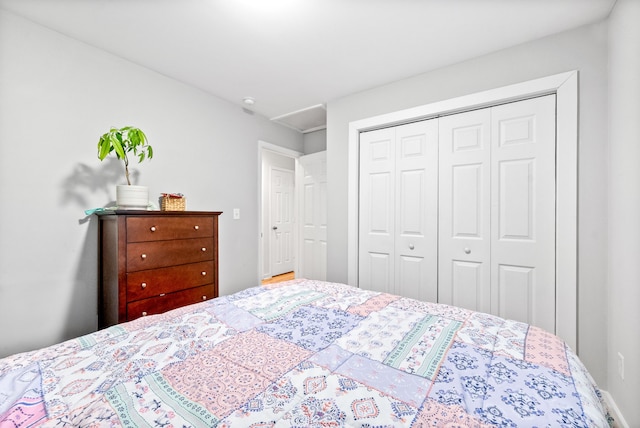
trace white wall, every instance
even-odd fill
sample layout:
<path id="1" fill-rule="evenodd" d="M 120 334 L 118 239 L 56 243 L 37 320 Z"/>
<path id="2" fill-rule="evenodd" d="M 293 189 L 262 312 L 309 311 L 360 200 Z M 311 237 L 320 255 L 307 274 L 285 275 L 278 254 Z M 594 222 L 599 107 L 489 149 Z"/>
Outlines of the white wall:
<path id="1" fill-rule="evenodd" d="M 609 319 L 608 388 L 630 427 L 640 427 L 640 241 L 640 41 L 640 2 L 633 0 L 618 0 L 610 18 L 609 45 L 609 85 L 610 89 L 609 106 L 609 159 L 610 163 L 609 180 L 609 276 L 608 280 L 609 300 Z M 618 352 L 624 356 L 625 363 L 624 380 L 618 374 Z"/>
<path id="2" fill-rule="evenodd" d="M 606 390 L 607 366 L 606 341 L 607 334 L 606 299 L 607 250 L 606 207 L 607 168 L 607 24 L 600 23 L 535 41 L 380 87 L 329 102 L 327 106 L 328 118 L 327 138 L 328 160 L 328 281 L 347 282 L 347 240 L 348 124 L 352 121 L 473 93 L 576 69 L 579 70 L 580 102 L 579 109 L 580 132 L 579 153 L 579 324 L 578 352 L 598 383 Z"/>
<path id="3" fill-rule="evenodd" d="M 132 167 L 138 171 L 138 183 L 149 185 L 154 199 L 162 192 L 183 192 L 187 197 L 187 208 L 193 210 L 225 211 L 220 220 L 220 292 L 225 295 L 258 284 L 258 140 L 264 140 L 303 152 L 302 134 L 274 124 L 262 116 L 245 113 L 242 108 L 34 24 L 0 10 L 0 204 L 0 356 L 40 347 L 95 330 L 97 323 L 97 227 L 95 218 L 85 218 L 83 211 L 88 208 L 104 206 L 115 199 L 114 186 L 124 181 L 122 166 L 118 162 L 98 161 L 96 148 L 98 137 L 112 126 L 136 125 L 146 132 L 156 153 L 153 161 Z M 241 208 L 241 220 L 232 220 L 232 208 Z"/>
<path id="4" fill-rule="evenodd" d="M 326 150 L 326 145 L 327 133 L 326 129 L 320 130 L 304 134 L 304 154 L 310 154 L 315 153 Z"/>

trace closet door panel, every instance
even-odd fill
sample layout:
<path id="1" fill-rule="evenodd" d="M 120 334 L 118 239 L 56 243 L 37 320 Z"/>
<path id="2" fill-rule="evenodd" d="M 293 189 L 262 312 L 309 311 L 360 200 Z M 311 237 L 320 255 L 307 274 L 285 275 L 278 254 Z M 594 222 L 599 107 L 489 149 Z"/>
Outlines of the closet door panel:
<path id="1" fill-rule="evenodd" d="M 487 275 L 482 271 L 488 269 L 485 263 L 460 261 L 452 261 L 451 270 L 452 280 L 452 300 L 456 302 L 456 306 L 471 308 L 485 307 L 489 305 L 490 284 L 486 281 Z"/>
<path id="2" fill-rule="evenodd" d="M 395 252 L 396 275 L 395 280 L 395 293 L 404 296 L 426 301 L 437 301 L 437 207 L 434 203 L 437 199 L 438 143 L 438 127 L 437 120 L 428 120 L 396 127 L 396 193 Z"/>
<path id="3" fill-rule="evenodd" d="M 531 319 L 534 311 L 534 298 L 533 294 L 536 281 L 534 268 L 519 266 L 497 265 L 498 279 L 500 316 L 504 318 L 523 321 L 525 319 Z"/>
<path id="4" fill-rule="evenodd" d="M 491 181 L 490 166 L 491 156 L 490 147 L 491 141 L 490 108 L 439 118 L 439 242 L 438 301 L 478 311 L 490 312 L 491 306 L 490 292 L 491 218 Z"/>
<path id="5" fill-rule="evenodd" d="M 393 293 L 395 276 L 394 267 L 395 189 L 395 132 L 394 128 L 390 128 L 362 133 L 360 137 L 360 192 L 359 215 L 359 287 L 366 289 Z"/>
<path id="6" fill-rule="evenodd" d="M 492 218 L 492 304 L 494 312 L 501 316 L 532 324 L 555 333 L 555 170 L 556 166 L 555 113 L 555 94 L 492 108 L 492 179 L 494 183 L 492 196 L 495 206 Z"/>
<path id="7" fill-rule="evenodd" d="M 484 198 L 483 179 L 485 175 L 485 166 L 481 163 L 471 164 L 451 165 L 451 181 L 450 185 L 451 205 L 450 209 L 452 226 L 451 235 L 455 238 L 476 238 L 481 239 L 486 232 L 483 229 L 483 219 L 487 214 L 483 212 Z"/>

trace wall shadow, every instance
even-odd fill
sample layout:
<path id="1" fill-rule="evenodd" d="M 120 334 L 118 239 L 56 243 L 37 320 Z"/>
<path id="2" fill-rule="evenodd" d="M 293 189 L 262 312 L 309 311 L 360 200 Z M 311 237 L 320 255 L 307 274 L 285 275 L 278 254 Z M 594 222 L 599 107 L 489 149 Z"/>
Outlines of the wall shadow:
<path id="1" fill-rule="evenodd" d="M 86 227 L 84 239 L 76 265 L 76 271 L 74 276 L 68 312 L 63 331 L 64 340 L 84 335 L 96 331 L 98 327 L 99 248 L 98 229 L 99 219 L 94 215 L 84 215 L 84 210 L 100 207 L 111 207 L 117 205 L 111 195 L 115 194 L 114 186 L 124 182 L 124 167 L 122 161 L 112 158 L 104 161 L 94 168 L 82 163 L 76 164 L 71 173 L 65 178 L 61 184 L 62 195 L 60 199 L 62 205 L 70 205 L 78 208 L 83 216 L 77 219 L 79 228 Z M 133 182 L 137 181 L 138 172 L 132 172 Z M 97 206 L 95 201 L 102 201 Z"/>
<path id="2" fill-rule="evenodd" d="M 96 206 L 90 206 L 90 201 L 94 201 L 99 199 L 102 194 L 104 197 L 104 203 L 101 207 L 115 206 L 115 202 L 110 199 L 116 185 L 125 183 L 125 179 L 124 166 L 122 161 L 114 157 L 106 159 L 95 167 L 91 167 L 83 163 L 76 164 L 71 173 L 63 181 L 61 186 L 62 190 L 62 194 L 60 199 L 64 205 L 75 205 L 83 210 L 97 208 Z M 139 172 L 135 170 L 130 172 L 130 177 L 133 183 L 138 181 Z M 80 223 L 87 222 L 89 217 L 80 219 Z"/>
<path id="3" fill-rule="evenodd" d="M 98 225 L 99 219 L 93 214 L 85 221 L 88 225 L 84 241 L 77 264 L 76 271 L 73 280 L 72 290 L 67 317 L 62 334 L 65 340 L 87 334 L 96 331 L 98 327 L 98 293 L 99 279 L 98 270 L 99 262 L 98 258 L 99 254 Z"/>

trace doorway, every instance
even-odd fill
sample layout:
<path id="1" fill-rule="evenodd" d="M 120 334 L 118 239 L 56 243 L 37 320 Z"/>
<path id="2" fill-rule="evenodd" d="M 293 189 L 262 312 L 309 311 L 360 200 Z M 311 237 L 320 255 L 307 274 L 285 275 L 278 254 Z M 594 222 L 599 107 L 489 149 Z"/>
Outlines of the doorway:
<path id="1" fill-rule="evenodd" d="M 260 209 L 259 220 L 259 249 L 259 277 L 260 281 L 284 274 L 295 275 L 297 268 L 297 232 L 296 221 L 295 174 L 297 161 L 301 153 L 259 140 L 259 205 Z"/>

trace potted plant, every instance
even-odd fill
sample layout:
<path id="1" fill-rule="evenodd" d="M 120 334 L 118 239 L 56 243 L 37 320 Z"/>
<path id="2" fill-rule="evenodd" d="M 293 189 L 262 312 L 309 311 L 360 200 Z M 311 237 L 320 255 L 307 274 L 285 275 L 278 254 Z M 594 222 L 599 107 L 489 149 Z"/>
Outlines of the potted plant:
<path id="1" fill-rule="evenodd" d="M 142 186 L 132 185 L 128 168 L 129 164 L 128 153 L 138 158 L 138 163 L 153 157 L 153 149 L 148 143 L 147 138 L 144 132 L 138 128 L 127 126 L 122 128 L 112 128 L 106 133 L 101 136 L 98 143 L 98 157 L 102 162 L 110 153 L 114 152 L 117 158 L 124 161 L 127 185 L 116 185 L 116 202 L 118 207 L 124 209 L 146 209 L 149 203 L 148 192 L 148 186 Z"/>

